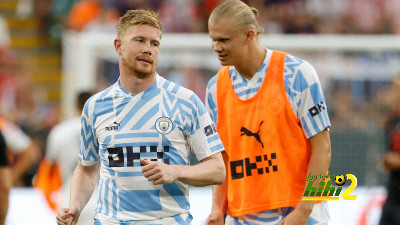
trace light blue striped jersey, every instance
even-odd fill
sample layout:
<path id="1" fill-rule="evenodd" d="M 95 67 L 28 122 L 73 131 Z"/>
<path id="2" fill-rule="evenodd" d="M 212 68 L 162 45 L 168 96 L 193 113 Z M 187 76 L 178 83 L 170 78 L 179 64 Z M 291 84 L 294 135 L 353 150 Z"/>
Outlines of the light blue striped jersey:
<path id="1" fill-rule="evenodd" d="M 316 72 L 312 65 L 307 62 L 292 55 L 287 54 L 285 58 L 283 80 L 287 97 L 294 113 L 299 120 L 303 132 L 308 139 L 331 126 L 329 119 L 325 102 L 325 98 Z M 240 75 L 234 66 L 230 66 L 229 71 L 233 88 L 238 97 L 243 100 L 249 99 L 255 95 L 261 86 L 266 76 L 273 50 L 267 49 L 267 53 L 263 63 L 250 81 Z M 283 212 L 294 209 L 291 207 L 284 208 L 246 215 L 239 218 L 234 218 L 234 224 L 265 224 L 269 221 L 273 224 L 277 224 L 287 215 Z M 217 76 L 213 76 L 208 83 L 206 95 L 206 106 L 212 118 L 217 125 L 218 120 L 216 84 Z M 326 223 L 329 219 L 327 204 L 315 204 L 312 216 L 309 220 L 310 224 Z M 312 223 L 317 220 L 319 223 Z"/>
<path id="2" fill-rule="evenodd" d="M 86 102 L 82 115 L 81 146 L 79 158 L 83 165 L 87 166 L 100 163 L 99 196 L 96 212 L 96 219 L 103 223 L 128 224 L 144 220 L 150 221 L 165 218 L 167 222 L 172 218 L 179 224 L 189 224 L 192 218 L 189 211 L 188 185 L 179 181 L 174 182 L 168 185 L 154 185 L 142 175 L 140 159 L 163 162 L 172 165 L 189 165 L 189 153 L 191 149 L 199 161 L 223 150 L 223 146 L 213 123 L 204 105 L 193 92 L 163 78 L 157 74 L 155 83 L 148 89 L 140 94 L 134 95 L 123 89 L 118 81 L 107 89 L 93 96 Z"/>

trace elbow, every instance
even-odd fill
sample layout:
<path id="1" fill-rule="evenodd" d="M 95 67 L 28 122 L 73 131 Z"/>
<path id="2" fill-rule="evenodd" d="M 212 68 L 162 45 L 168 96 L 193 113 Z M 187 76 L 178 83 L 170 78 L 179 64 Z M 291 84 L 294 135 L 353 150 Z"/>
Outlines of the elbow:
<path id="1" fill-rule="evenodd" d="M 4 195 L 8 196 L 10 191 L 12 187 L 12 181 L 11 172 L 9 168 L 5 167 L 6 168 L 0 167 L 0 173 L 3 180 L 2 181 L 0 184 L 0 193 L 4 194 Z"/>
<path id="2" fill-rule="evenodd" d="M 326 160 L 330 165 L 331 159 L 331 146 L 330 141 L 325 148 L 325 156 Z"/>
<path id="3" fill-rule="evenodd" d="M 32 144 L 30 147 L 31 156 L 33 161 L 35 162 L 39 162 L 42 157 L 42 153 L 40 149 L 36 144 Z"/>
<path id="4" fill-rule="evenodd" d="M 218 165 L 217 172 L 215 178 L 214 184 L 219 185 L 220 185 L 225 182 L 226 176 L 226 169 L 224 164 L 223 164 L 219 166 Z"/>

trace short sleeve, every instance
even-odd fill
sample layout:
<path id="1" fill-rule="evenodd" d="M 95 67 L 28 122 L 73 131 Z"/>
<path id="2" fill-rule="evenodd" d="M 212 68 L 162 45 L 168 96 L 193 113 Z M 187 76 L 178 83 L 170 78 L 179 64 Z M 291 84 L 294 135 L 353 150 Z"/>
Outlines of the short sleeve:
<path id="1" fill-rule="evenodd" d="M 198 160 L 202 160 L 216 153 L 223 151 L 224 149 L 223 145 L 215 126 L 211 118 L 204 105 L 194 93 L 192 97 L 193 109 L 194 115 L 192 121 L 192 130 L 190 135 L 188 141 L 192 149 Z"/>
<path id="2" fill-rule="evenodd" d="M 92 97 L 86 103 L 82 112 L 81 119 L 81 130 L 80 141 L 81 145 L 79 155 L 79 159 L 84 166 L 89 166 L 94 165 L 99 163 L 99 145 L 97 140 L 95 131 L 94 127 L 94 113 L 93 113 L 95 109 L 94 104 L 96 102 L 92 102 Z"/>
<path id="3" fill-rule="evenodd" d="M 209 80 L 206 91 L 206 98 L 205 105 L 214 123 L 217 124 L 217 106 L 216 87 L 217 75 L 214 76 L 214 77 Z"/>
<path id="4" fill-rule="evenodd" d="M 307 138 L 309 138 L 328 128 L 329 129 L 331 125 L 328 115 L 327 107 L 320 81 L 315 70 L 312 65 L 305 61 L 290 55 L 288 55 L 285 61 L 285 67 L 286 69 L 284 78 L 286 93 L 291 106 L 296 116 L 300 122 L 303 132 Z"/>
<path id="5" fill-rule="evenodd" d="M 22 152 L 30 146 L 31 142 L 31 138 L 20 129 L 19 127 L 12 123 L 8 122 L 6 122 L 2 130 L 6 145 L 9 147 L 12 152 L 17 153 L 17 154 Z"/>

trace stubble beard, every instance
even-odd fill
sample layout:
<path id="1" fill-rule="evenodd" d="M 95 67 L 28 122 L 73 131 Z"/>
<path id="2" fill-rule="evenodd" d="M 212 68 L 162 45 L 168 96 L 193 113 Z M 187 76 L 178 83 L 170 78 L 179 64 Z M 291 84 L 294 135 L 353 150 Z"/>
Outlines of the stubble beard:
<path id="1" fill-rule="evenodd" d="M 152 64 L 145 68 L 144 66 L 138 65 L 140 63 L 137 63 L 136 61 L 130 64 L 125 64 L 128 69 L 132 75 L 133 73 L 137 78 L 142 79 L 148 78 L 149 77 L 155 74 L 155 70 L 153 70 L 154 65 Z"/>

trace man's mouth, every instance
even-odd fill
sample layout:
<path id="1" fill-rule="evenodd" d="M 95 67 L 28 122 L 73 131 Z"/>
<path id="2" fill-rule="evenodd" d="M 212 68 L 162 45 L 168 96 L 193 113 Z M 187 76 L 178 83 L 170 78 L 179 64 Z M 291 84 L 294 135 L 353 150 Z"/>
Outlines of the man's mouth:
<path id="1" fill-rule="evenodd" d="M 138 61 L 140 62 L 149 63 L 147 64 L 152 64 L 152 60 L 151 59 L 143 58 L 139 58 Z"/>
<path id="2" fill-rule="evenodd" d="M 222 54 L 224 55 L 221 54 L 219 55 L 218 56 L 219 61 L 220 60 L 224 60 L 227 56 L 227 54 Z"/>

